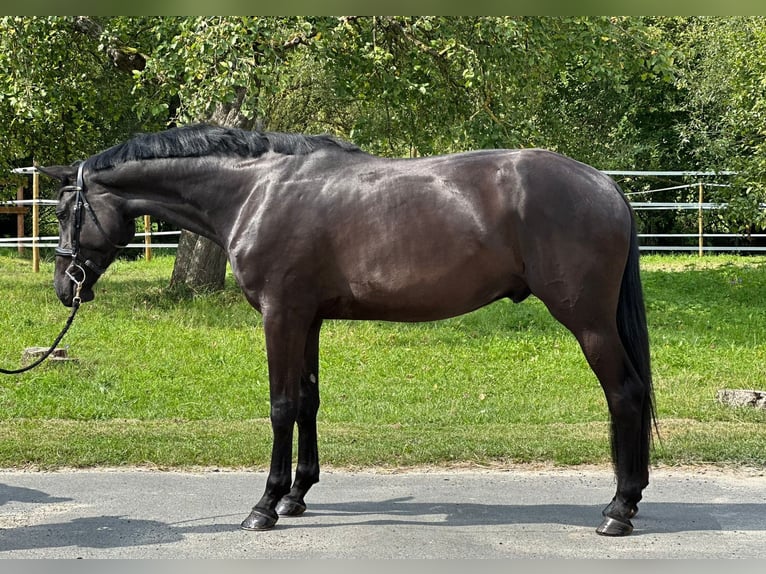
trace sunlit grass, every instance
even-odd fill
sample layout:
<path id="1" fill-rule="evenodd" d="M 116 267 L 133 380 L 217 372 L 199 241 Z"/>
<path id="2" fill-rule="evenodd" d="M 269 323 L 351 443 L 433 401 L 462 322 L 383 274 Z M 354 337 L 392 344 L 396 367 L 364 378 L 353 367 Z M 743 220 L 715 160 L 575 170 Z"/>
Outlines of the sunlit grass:
<path id="1" fill-rule="evenodd" d="M 84 304 L 65 342 L 74 361 L 47 364 L 25 375 L 0 378 L 0 466 L 118 465 L 122 464 L 266 466 L 270 444 L 268 380 L 260 316 L 247 304 L 230 277 L 225 292 L 185 300 L 165 292 L 174 260 L 161 256 L 149 262 L 116 262 L 97 286 L 95 302 Z M 322 331 L 320 381 L 323 397 L 319 420 L 322 462 L 347 466 L 436 464 L 448 462 L 547 461 L 563 464 L 608 462 L 607 413 L 603 394 L 571 334 L 555 321 L 540 302 L 533 298 L 518 305 L 503 300 L 469 315 L 438 323 L 412 324 L 328 321 Z M 705 256 L 643 256 L 642 265 L 651 335 L 657 405 L 663 441 L 655 447 L 655 460 L 671 464 L 696 461 L 766 465 L 766 412 L 749 409 L 728 409 L 714 402 L 717 389 L 766 387 L 766 257 Z M 52 263 L 43 263 L 40 274 L 33 274 L 28 260 L 0 255 L 0 363 L 5 369 L 18 366 L 23 348 L 48 345 L 69 315 L 52 292 Z"/>

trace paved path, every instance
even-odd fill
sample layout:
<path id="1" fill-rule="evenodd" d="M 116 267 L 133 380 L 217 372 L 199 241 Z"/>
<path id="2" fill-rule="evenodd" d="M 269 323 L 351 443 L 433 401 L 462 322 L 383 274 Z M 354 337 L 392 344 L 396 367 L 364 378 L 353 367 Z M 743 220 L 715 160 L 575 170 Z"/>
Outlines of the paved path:
<path id="1" fill-rule="evenodd" d="M 614 540 L 594 534 L 601 509 L 613 494 L 614 482 L 609 469 L 515 469 L 504 471 L 464 470 L 390 473 L 326 471 L 309 496 L 309 511 L 301 518 L 282 518 L 274 530 L 257 533 L 242 531 L 237 527 L 261 493 L 266 474 L 228 471 L 172 472 L 110 470 L 43 473 L 0 471 L 0 558 L 536 558 L 766 558 L 766 474 L 755 471 L 728 472 L 708 469 L 654 471 L 631 536 Z"/>

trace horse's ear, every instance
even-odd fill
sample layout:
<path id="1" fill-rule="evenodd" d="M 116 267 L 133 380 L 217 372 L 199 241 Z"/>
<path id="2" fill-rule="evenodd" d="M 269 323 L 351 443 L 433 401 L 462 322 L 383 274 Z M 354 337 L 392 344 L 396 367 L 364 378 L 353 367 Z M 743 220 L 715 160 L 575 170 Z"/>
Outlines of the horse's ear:
<path id="1" fill-rule="evenodd" d="M 49 167 L 36 166 L 39 172 L 52 178 L 57 179 L 63 183 L 73 180 L 77 173 L 76 167 L 70 166 L 47 166 Z"/>

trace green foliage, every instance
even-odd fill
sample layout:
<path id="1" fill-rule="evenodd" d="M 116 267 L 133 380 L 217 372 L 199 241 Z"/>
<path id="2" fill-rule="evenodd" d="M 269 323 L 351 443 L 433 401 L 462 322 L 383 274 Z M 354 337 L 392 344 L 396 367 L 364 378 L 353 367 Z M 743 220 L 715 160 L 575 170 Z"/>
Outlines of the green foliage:
<path id="1" fill-rule="evenodd" d="M 766 202 L 766 114 L 766 92 L 763 79 L 766 75 L 766 36 L 763 17 L 738 17 L 722 18 L 701 17 L 685 19 L 679 29 L 681 49 L 685 56 L 678 84 L 685 94 L 686 122 L 678 125 L 681 143 L 693 162 L 711 169 L 731 169 L 739 172 L 732 188 L 720 188 L 713 199 L 731 204 L 727 220 L 734 231 L 754 231 L 766 229 L 766 210 L 759 208 L 759 203 Z"/>
<path id="2" fill-rule="evenodd" d="M 186 17 L 182 18 L 156 18 L 151 21 L 152 43 L 147 49 L 147 68 L 134 72 L 137 82 L 135 94 L 141 96 L 136 108 L 141 116 L 170 118 L 180 123 L 206 120 L 214 116 L 217 106 L 236 107 L 236 111 L 251 126 L 268 118 L 268 103 L 283 89 L 283 78 L 289 75 L 292 51 L 315 34 L 312 22 L 299 17 L 286 18 L 264 17 Z M 173 109 L 167 109 L 172 101 Z"/>
<path id="3" fill-rule="evenodd" d="M 336 92 L 354 102 L 359 109 L 351 137 L 377 151 L 393 155 L 429 154 L 473 148 L 538 146 L 559 149 L 582 158 L 586 147 L 593 147 L 594 132 L 586 121 L 601 112 L 606 101 L 615 111 L 621 104 L 620 95 L 628 92 L 628 86 L 672 79 L 673 51 L 659 32 L 639 19 L 566 17 L 555 18 L 505 17 L 377 17 L 341 19 L 323 47 L 335 69 Z M 568 133 L 577 132 L 588 138 L 588 146 L 576 145 Z M 564 109 L 561 103 L 572 100 L 593 107 Z M 605 141 L 614 135 L 601 128 Z"/>
<path id="4" fill-rule="evenodd" d="M 572 58 L 564 63 L 560 78 L 545 94 L 542 107 L 550 111 L 540 119 L 543 145 L 604 169 L 637 169 L 648 170 L 688 168 L 670 144 L 674 138 L 673 127 L 680 117 L 674 83 L 679 54 L 661 20 L 629 18 L 578 18 L 572 23 L 579 32 L 579 41 L 570 39 Z M 568 32 L 566 37 L 577 38 L 578 33 Z"/>
<path id="5" fill-rule="evenodd" d="M 284 131 L 330 131 L 351 139 L 370 151 L 395 156 L 436 154 L 475 148 L 536 146 L 553 149 L 604 169 L 735 169 L 741 174 L 731 189 L 721 188 L 712 199 L 732 203 L 727 225 L 733 230 L 758 230 L 766 224 L 766 213 L 756 207 L 765 199 L 766 157 L 763 78 L 766 73 L 766 28 L 762 17 L 449 17 L 445 16 L 291 17 L 4 17 L 0 19 L 0 63 L 6 72 L 0 80 L 0 117 L 2 121 L 0 170 L 21 162 L 66 163 L 95 152 L 140 131 L 201 120 Z"/>
<path id="6" fill-rule="evenodd" d="M 67 163 L 91 154 L 118 141 L 137 126 L 136 117 L 127 114 L 126 96 L 131 90 L 131 78 L 116 72 L 113 65 L 99 52 L 99 39 L 76 32 L 73 17 L 1 17 L 0 22 L 0 66 L 4 71 L 0 78 L 0 113 L 3 129 L 0 133 L 0 169 L 5 173 L 19 162 L 29 165 L 32 160 L 43 164 Z"/>

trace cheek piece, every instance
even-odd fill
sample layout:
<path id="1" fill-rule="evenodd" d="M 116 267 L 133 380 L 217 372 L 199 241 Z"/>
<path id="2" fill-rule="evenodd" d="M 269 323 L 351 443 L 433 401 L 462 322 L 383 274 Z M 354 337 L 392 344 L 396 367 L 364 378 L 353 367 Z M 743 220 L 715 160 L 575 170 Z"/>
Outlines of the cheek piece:
<path id="1" fill-rule="evenodd" d="M 75 192 L 75 198 L 72 221 L 71 246 L 67 248 L 60 245 L 55 248 L 56 256 L 70 258 L 71 262 L 65 273 L 75 285 L 75 298 L 79 300 L 79 294 L 86 277 L 85 266 L 98 275 L 102 275 L 106 269 L 91 260 L 83 257 L 80 252 L 80 237 L 83 220 L 83 212 L 87 212 L 95 225 L 109 245 L 118 249 L 125 247 L 125 245 L 116 244 L 110 239 L 100 223 L 93 208 L 87 200 L 83 178 L 84 161 L 79 166 L 75 185 L 62 187 L 61 192 Z"/>

